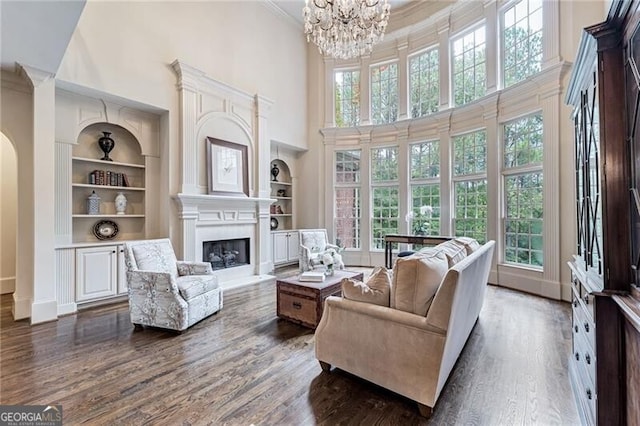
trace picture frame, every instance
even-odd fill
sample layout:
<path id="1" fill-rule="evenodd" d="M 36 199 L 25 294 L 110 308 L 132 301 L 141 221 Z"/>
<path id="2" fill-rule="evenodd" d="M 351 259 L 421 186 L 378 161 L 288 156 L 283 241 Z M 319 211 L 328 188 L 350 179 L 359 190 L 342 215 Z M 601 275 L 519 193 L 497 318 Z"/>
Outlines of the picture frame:
<path id="1" fill-rule="evenodd" d="M 225 141 L 211 137 L 207 137 L 206 142 L 208 185 L 208 194 L 218 195 L 249 196 L 248 179 L 248 154 L 246 145 Z"/>

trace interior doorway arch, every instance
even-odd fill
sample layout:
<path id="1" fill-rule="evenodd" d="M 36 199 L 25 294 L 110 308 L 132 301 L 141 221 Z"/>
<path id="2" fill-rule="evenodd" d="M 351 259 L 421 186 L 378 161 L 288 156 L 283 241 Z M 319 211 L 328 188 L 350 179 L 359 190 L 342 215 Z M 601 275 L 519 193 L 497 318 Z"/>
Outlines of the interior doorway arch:
<path id="1" fill-rule="evenodd" d="M 17 224 L 18 202 L 17 197 L 18 191 L 17 166 L 18 168 L 17 154 L 12 142 L 4 133 L 0 132 L 0 182 L 3 182 L 0 186 L 0 294 L 6 294 L 13 293 L 16 288 L 16 280 Z"/>

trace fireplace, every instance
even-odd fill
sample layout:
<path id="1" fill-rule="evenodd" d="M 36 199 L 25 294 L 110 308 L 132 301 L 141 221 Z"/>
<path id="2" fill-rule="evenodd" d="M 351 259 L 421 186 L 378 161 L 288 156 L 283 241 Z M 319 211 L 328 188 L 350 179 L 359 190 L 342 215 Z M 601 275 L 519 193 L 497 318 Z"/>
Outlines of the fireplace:
<path id="1" fill-rule="evenodd" d="M 210 241 L 203 241 L 203 261 L 211 263 L 213 270 L 218 270 L 241 266 L 250 264 L 250 238 L 233 239 Z"/>

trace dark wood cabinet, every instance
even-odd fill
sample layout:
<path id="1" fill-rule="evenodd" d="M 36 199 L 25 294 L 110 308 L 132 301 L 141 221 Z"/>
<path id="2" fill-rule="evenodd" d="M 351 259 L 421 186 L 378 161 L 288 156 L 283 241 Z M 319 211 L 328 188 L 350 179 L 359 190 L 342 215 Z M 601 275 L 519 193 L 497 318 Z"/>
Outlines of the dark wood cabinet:
<path id="1" fill-rule="evenodd" d="M 634 264 L 640 250 L 640 205 L 635 206 L 634 189 L 640 181 L 636 171 L 640 146 L 637 126 L 640 113 L 640 73 L 636 65 L 640 59 L 640 41 L 638 1 L 613 1 L 606 22 L 585 28 L 567 92 L 566 102 L 574 107 L 573 115 L 575 134 L 577 253 L 569 264 L 572 272 L 573 345 L 569 365 L 571 381 L 583 423 L 607 425 L 639 424 L 638 403 L 638 344 L 640 340 L 638 315 L 640 311 L 635 284 L 638 284 L 638 265 Z"/>

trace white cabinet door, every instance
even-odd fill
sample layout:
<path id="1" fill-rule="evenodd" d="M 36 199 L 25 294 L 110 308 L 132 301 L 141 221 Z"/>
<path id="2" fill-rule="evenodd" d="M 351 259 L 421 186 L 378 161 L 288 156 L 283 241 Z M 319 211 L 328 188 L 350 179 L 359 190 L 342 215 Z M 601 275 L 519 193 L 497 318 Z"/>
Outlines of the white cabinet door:
<path id="1" fill-rule="evenodd" d="M 288 244 L 287 232 L 283 233 L 272 233 L 273 241 L 273 262 L 275 265 L 289 261 L 288 260 Z"/>
<path id="2" fill-rule="evenodd" d="M 107 297 L 115 295 L 117 290 L 118 260 L 118 246 L 105 246 L 85 248 L 80 248 L 76 250 L 76 300 L 79 302 Z"/>
<path id="3" fill-rule="evenodd" d="M 299 259 L 299 235 L 298 231 L 293 231 L 288 233 L 288 261 L 295 261 Z"/>
<path id="4" fill-rule="evenodd" d="M 126 273 L 127 269 L 124 254 L 124 246 L 118 246 L 117 251 L 118 257 L 117 255 L 118 261 L 118 287 L 117 285 L 118 294 L 124 294 L 128 292 L 127 280 Z"/>

